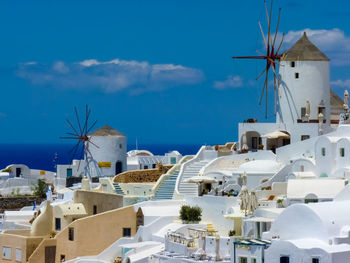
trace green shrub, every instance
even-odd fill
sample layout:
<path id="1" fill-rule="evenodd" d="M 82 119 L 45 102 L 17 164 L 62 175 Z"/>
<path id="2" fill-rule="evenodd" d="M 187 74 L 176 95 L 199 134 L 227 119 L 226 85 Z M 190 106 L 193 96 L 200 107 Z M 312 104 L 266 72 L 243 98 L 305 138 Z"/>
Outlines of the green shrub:
<path id="1" fill-rule="evenodd" d="M 189 221 L 188 217 L 190 208 L 190 206 L 184 205 L 183 205 L 180 210 L 180 219 L 184 221 Z"/>
<path id="2" fill-rule="evenodd" d="M 180 213 L 180 219 L 186 222 L 186 223 L 191 222 L 196 222 L 201 221 L 202 211 L 203 210 L 199 207 L 198 206 L 192 207 L 185 205 L 184 204 L 181 208 Z"/>

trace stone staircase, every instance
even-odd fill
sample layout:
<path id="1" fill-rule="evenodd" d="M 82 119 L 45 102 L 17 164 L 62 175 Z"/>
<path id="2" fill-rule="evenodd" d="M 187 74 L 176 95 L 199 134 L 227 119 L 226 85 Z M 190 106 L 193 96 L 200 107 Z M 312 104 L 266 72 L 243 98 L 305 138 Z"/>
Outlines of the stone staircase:
<path id="1" fill-rule="evenodd" d="M 175 187 L 176 182 L 179 172 L 179 170 L 177 170 L 167 179 L 164 180 L 158 189 L 153 198 L 153 200 L 161 200 L 172 199 Z"/>
<path id="2" fill-rule="evenodd" d="M 124 193 L 122 189 L 120 188 L 119 184 L 114 182 L 113 185 L 115 189 L 117 194 L 124 195 Z"/>
<path id="3" fill-rule="evenodd" d="M 198 196 L 198 185 L 194 183 L 185 183 L 185 181 L 194 176 L 198 175 L 198 174 L 202 167 L 204 167 L 211 160 L 203 160 L 195 162 L 194 162 L 189 165 L 189 166 L 185 168 L 184 172 L 178 187 L 179 193 L 189 196 Z"/>

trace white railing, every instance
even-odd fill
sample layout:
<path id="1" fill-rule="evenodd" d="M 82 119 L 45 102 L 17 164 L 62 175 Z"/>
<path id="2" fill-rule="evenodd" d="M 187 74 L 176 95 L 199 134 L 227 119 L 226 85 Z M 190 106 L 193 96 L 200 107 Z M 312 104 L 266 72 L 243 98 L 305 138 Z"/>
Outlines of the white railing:
<path id="1" fill-rule="evenodd" d="M 176 164 L 170 169 L 168 170 L 166 174 L 161 175 L 161 176 L 157 181 L 153 188 L 152 187 L 152 192 L 153 196 L 155 195 L 159 188 L 165 180 L 166 180 L 172 176 L 175 172 L 175 171 L 180 169 L 182 164 L 183 164 L 194 157 L 193 155 L 186 155 Z"/>
<path id="2" fill-rule="evenodd" d="M 274 175 L 266 182 L 257 186 L 256 189 L 258 189 L 262 187 L 272 186 L 272 183 L 277 182 L 285 182 L 286 177 L 292 170 L 292 165 L 290 164 L 283 167 L 283 168 Z"/>
<path id="3" fill-rule="evenodd" d="M 182 164 L 179 174 L 177 178 L 175 186 L 174 197 L 182 199 L 180 198 L 183 196 L 179 191 L 179 186 L 182 181 L 182 179 L 184 172 L 188 166 L 203 159 L 204 152 L 207 150 L 212 150 L 213 147 L 209 146 L 202 146 L 196 155 L 190 160 Z"/>

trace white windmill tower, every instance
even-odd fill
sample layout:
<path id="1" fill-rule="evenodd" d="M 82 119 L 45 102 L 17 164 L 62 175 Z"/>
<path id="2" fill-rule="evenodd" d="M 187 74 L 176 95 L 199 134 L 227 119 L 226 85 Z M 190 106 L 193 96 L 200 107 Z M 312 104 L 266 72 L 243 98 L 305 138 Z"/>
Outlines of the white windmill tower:
<path id="1" fill-rule="evenodd" d="M 89 139 L 88 146 L 92 144 L 90 151 L 93 157 L 95 162 L 99 167 L 103 176 L 114 176 L 126 170 L 127 166 L 127 139 L 125 135 L 113 128 L 107 125 L 103 126 L 92 133 L 88 135 Z M 98 145 L 98 148 L 94 147 L 94 145 Z"/>
<path id="2" fill-rule="evenodd" d="M 330 125 L 330 112 L 331 114 L 330 101 L 329 58 L 320 51 L 308 38 L 305 31 L 303 35 L 288 51 L 283 53 L 280 59 L 279 76 L 279 97 L 277 109 L 276 123 L 294 124 L 300 122 L 318 123 L 320 121 Z"/>

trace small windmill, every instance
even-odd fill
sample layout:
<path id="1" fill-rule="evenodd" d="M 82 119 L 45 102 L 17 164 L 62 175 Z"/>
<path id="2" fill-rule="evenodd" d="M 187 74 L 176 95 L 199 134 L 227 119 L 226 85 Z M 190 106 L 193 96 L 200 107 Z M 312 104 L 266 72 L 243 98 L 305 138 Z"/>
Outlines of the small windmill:
<path id="1" fill-rule="evenodd" d="M 69 152 L 74 154 L 71 156 L 74 158 L 79 150 L 81 152 L 80 156 L 84 156 L 85 165 L 84 168 L 84 175 L 88 177 L 91 181 L 92 176 L 91 173 L 90 164 L 92 163 L 99 177 L 101 174 L 100 170 L 89 149 L 89 145 L 99 148 L 96 144 L 91 141 L 91 137 L 88 135 L 97 122 L 95 120 L 91 126 L 89 126 L 89 119 L 91 111 L 86 104 L 85 115 L 85 119 L 81 124 L 78 112 L 76 107 L 74 107 L 75 114 L 76 118 L 77 126 L 76 128 L 67 118 L 66 120 L 68 124 L 72 130 L 71 132 L 67 132 L 68 137 L 59 137 L 62 139 L 76 140 L 77 141 L 74 147 Z M 80 161 L 79 159 L 78 172 L 80 167 Z"/>
<path id="2" fill-rule="evenodd" d="M 266 1 L 264 1 L 266 15 L 268 28 L 267 39 L 266 38 L 260 22 L 259 20 L 258 24 L 264 41 L 264 43 L 266 50 L 266 55 L 261 52 L 257 50 L 258 56 L 235 56 L 231 58 L 236 59 L 259 59 L 266 60 L 266 65 L 264 69 L 258 76 L 256 79 L 257 80 L 265 74 L 265 79 L 262 92 L 260 97 L 259 104 L 260 106 L 265 93 L 266 105 L 265 112 L 265 116 L 267 119 L 267 106 L 268 102 L 267 100 L 268 90 L 267 92 L 268 86 L 268 77 L 269 71 L 272 67 L 274 79 L 275 103 L 275 113 L 276 111 L 276 106 L 277 94 L 278 86 L 276 72 L 276 65 L 279 65 L 278 61 L 282 56 L 279 52 L 283 42 L 284 33 L 280 42 L 277 49 L 275 45 L 277 37 L 280 19 L 281 8 L 279 8 L 278 19 L 275 34 L 271 36 L 271 20 L 272 12 L 273 0 L 271 0 L 271 7 L 269 13 L 268 11 Z"/>

